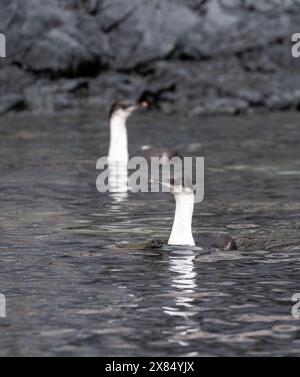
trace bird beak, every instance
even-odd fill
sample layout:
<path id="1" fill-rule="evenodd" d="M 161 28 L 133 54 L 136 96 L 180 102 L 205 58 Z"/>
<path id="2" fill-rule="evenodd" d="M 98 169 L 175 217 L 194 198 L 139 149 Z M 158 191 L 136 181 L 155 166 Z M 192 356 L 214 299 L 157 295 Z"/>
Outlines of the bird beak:
<path id="1" fill-rule="evenodd" d="M 158 183 L 170 189 L 171 187 L 172 189 L 172 185 L 169 183 L 158 180 L 160 179 L 152 178 L 152 176 L 149 180 L 149 183 Z"/>
<path id="2" fill-rule="evenodd" d="M 147 109 L 145 108 L 149 108 L 149 103 L 146 101 L 142 101 L 140 104 L 141 107 Z"/>
<path id="3" fill-rule="evenodd" d="M 132 104 L 129 109 L 131 113 L 132 113 L 138 110 L 139 109 L 139 105 L 137 104 Z"/>
<path id="4" fill-rule="evenodd" d="M 145 100 L 137 102 L 137 107 L 142 110 L 145 110 L 149 108 L 149 104 L 148 101 Z"/>
<path id="5" fill-rule="evenodd" d="M 137 112 L 147 109 L 149 105 L 148 102 L 144 101 L 140 102 L 133 103 L 130 107 L 130 112 L 132 113 L 136 111 L 139 111 Z"/>

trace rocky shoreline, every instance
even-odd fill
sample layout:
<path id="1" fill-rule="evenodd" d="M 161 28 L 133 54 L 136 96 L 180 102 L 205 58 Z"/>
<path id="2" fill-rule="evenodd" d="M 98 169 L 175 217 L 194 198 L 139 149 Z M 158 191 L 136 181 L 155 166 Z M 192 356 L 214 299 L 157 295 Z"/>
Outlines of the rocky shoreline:
<path id="1" fill-rule="evenodd" d="M 0 31 L 7 37 L 7 58 L 0 60 L 0 114 L 26 109 L 39 112 L 91 106 L 104 107 L 114 99 L 127 97 L 147 99 L 155 109 L 169 113 L 178 112 L 188 116 L 249 113 L 253 111 L 296 110 L 300 109 L 300 81 L 298 60 L 291 56 L 291 35 L 297 31 L 300 19 L 300 2 L 296 0 L 282 2 L 275 0 L 260 2 L 252 0 L 166 0 L 162 1 L 130 0 L 41 0 L 2 0 L 0 7 Z"/>

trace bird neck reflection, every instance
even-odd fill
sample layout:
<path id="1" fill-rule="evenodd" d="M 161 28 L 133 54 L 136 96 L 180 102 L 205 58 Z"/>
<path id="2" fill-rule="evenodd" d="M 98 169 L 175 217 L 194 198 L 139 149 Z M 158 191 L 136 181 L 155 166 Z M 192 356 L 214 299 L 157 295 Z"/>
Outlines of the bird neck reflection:
<path id="1" fill-rule="evenodd" d="M 122 201 L 127 198 L 128 194 L 128 172 L 127 163 L 112 163 L 108 162 L 108 179 L 109 191 L 114 199 L 118 202 Z"/>
<path id="2" fill-rule="evenodd" d="M 196 281 L 196 272 L 194 272 L 194 263 L 195 255 L 184 256 L 180 255 L 181 256 L 175 255 L 177 256 L 170 256 L 170 263 L 169 270 L 173 273 L 175 273 L 172 278 L 171 286 L 174 290 L 176 294 L 175 299 L 175 307 L 169 307 L 164 309 L 165 313 L 174 316 L 179 316 L 183 317 L 188 318 L 196 314 L 196 312 L 193 304 L 194 300 L 193 294 L 197 286 Z"/>

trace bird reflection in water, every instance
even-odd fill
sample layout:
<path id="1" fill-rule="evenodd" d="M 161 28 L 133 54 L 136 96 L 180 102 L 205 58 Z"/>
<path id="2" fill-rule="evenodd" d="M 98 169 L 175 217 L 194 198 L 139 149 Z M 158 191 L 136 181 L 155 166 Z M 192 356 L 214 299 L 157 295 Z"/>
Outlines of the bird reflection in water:
<path id="1" fill-rule="evenodd" d="M 173 317 L 180 317 L 186 320 L 180 323 L 180 325 L 175 326 L 169 339 L 170 342 L 174 342 L 184 346 L 187 345 L 185 338 L 191 333 L 199 330 L 197 321 L 192 318 L 198 313 L 194 300 L 195 301 L 194 295 L 197 288 L 196 273 L 194 270 L 194 264 L 195 254 L 184 255 L 182 254 L 173 254 L 169 256 L 169 270 L 172 274 L 171 283 L 170 285 L 172 289 L 172 297 L 175 293 L 175 299 L 174 306 L 163 307 L 164 313 Z"/>
<path id="2" fill-rule="evenodd" d="M 112 197 L 116 202 L 120 202 L 124 200 L 128 197 L 128 174 L 127 163 L 123 163 L 117 162 L 119 163 L 108 163 L 108 181 L 109 191 Z"/>

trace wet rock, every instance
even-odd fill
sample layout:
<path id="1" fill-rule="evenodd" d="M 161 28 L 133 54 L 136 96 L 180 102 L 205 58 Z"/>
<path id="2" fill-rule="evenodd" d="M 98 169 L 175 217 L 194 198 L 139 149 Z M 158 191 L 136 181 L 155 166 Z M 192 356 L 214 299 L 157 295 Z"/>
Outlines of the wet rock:
<path id="1" fill-rule="evenodd" d="M 78 11 L 78 13 L 65 8 L 57 1 L 50 2 L 31 0 L 20 3 L 11 22 L 7 32 L 7 39 L 10 41 L 8 49 L 8 59 L 12 62 L 21 65 L 24 69 L 38 73 L 47 73 L 53 76 L 62 76 L 93 75 L 98 73 L 100 69 L 107 64 L 106 58 L 108 51 L 107 38 L 101 31 L 95 19 L 89 15 Z"/>
<path id="2" fill-rule="evenodd" d="M 230 98 L 220 98 L 208 100 L 191 110 L 189 116 L 210 115 L 223 114 L 236 115 L 246 111 L 249 107 L 249 105 L 246 101 L 238 99 Z"/>
<path id="3" fill-rule="evenodd" d="M 0 32 L 4 31 L 7 38 L 7 58 L 0 61 L 0 94 L 13 93 L 23 93 L 31 109 L 42 110 L 43 104 L 48 108 L 58 109 L 59 104 L 77 106 L 80 92 L 87 96 L 89 104 L 106 106 L 116 98 L 128 97 L 137 98 L 142 96 L 151 102 L 155 108 L 165 112 L 178 112 L 191 115 L 210 114 L 237 114 L 251 109 L 282 110 L 299 107 L 298 89 L 300 85 L 298 77 L 299 61 L 291 57 L 289 45 L 291 37 L 300 21 L 300 8 L 297 0 L 282 2 L 275 0 L 260 2 L 252 0 L 177 0 L 171 1 L 125 0 L 54 0 L 50 2 L 43 0 L 2 0 L 0 6 Z M 76 82 L 85 76 L 86 84 Z"/>
<path id="4" fill-rule="evenodd" d="M 13 0 L 15 1 L 7 0 L 1 0 L 0 7 L 0 15 L 1 13 L 0 22 L 0 32 L 6 32 L 8 26 L 15 15 L 18 7 L 20 5 L 20 1 Z"/>
<path id="5" fill-rule="evenodd" d="M 188 8 L 180 4 L 164 2 L 154 3 L 143 1 L 129 0 L 125 2 L 117 0 L 94 3 L 77 2 L 72 0 L 71 5 L 64 1 L 55 0 L 51 2 L 32 0 L 19 3 L 15 0 L 14 14 L 7 32 L 7 36 L 10 41 L 10 54 L 13 61 L 34 72 L 73 76 L 78 75 L 93 75 L 99 73 L 102 67 L 112 66 L 119 69 L 130 69 L 141 63 L 154 59 L 164 58 L 174 49 L 178 38 L 182 33 L 190 29 L 197 21 L 197 15 Z"/>
<path id="6" fill-rule="evenodd" d="M 253 89 L 245 88 L 241 88 L 243 89 L 239 89 L 235 92 L 236 96 L 242 100 L 246 101 L 249 105 L 250 106 L 254 107 L 258 107 L 262 106 L 263 102 L 263 93 L 260 92 L 260 91 Z"/>
<path id="7" fill-rule="evenodd" d="M 222 3 L 217 0 L 213 0 L 207 3 L 207 12 L 205 15 L 191 31 L 181 36 L 176 54 L 176 56 L 192 59 L 225 58 L 230 54 L 240 54 L 249 51 L 254 50 L 259 52 L 262 49 L 268 48 L 273 44 L 285 39 L 287 35 L 291 35 L 292 31 L 288 16 L 278 14 L 273 17 L 257 12 L 252 12 L 232 7 L 225 7 Z"/>
<path id="8" fill-rule="evenodd" d="M 299 11 L 299 1 L 297 0 L 290 0 L 282 2 L 283 1 L 273 0 L 269 0 L 260 2 L 255 0 L 249 0 L 245 1 L 241 0 L 231 0 L 231 5 L 234 6 L 240 7 L 241 5 L 245 9 L 252 11 L 268 12 L 273 11 L 279 12 L 286 11 Z"/>
<path id="9" fill-rule="evenodd" d="M 110 71 L 104 73 L 95 79 L 90 80 L 90 97 L 89 101 L 91 105 L 95 105 L 96 107 L 103 106 L 107 107 L 113 102 L 117 100 L 122 100 L 125 98 L 129 98 L 133 100 L 138 99 L 141 94 L 145 89 L 146 86 L 144 77 L 133 73 L 129 75 L 124 73 Z"/>
<path id="10" fill-rule="evenodd" d="M 284 92 L 279 92 L 271 94 L 265 101 L 265 105 L 268 109 L 273 110 L 284 110 L 295 109 L 299 110 L 300 100 L 300 90 L 294 90 L 296 91 Z"/>
<path id="11" fill-rule="evenodd" d="M 140 101 L 147 101 L 151 108 L 162 109 L 162 108 L 166 109 L 168 108 L 169 110 L 164 112 L 170 112 L 172 109 L 172 105 L 170 108 L 170 104 L 174 103 L 173 97 L 172 95 L 176 89 L 176 84 L 172 84 L 168 86 L 160 86 L 159 88 L 155 89 L 147 89 L 142 93 L 138 99 Z"/>
<path id="12" fill-rule="evenodd" d="M 33 84 L 35 80 L 34 80 L 33 76 L 25 72 L 19 68 L 15 66 L 11 66 L 4 63 L 2 66 L 0 61 L 0 95 L 4 94 L 17 92 L 18 94 L 23 93 L 24 89 L 29 86 Z"/>
<path id="13" fill-rule="evenodd" d="M 102 7 L 98 17 L 103 29 L 109 33 L 109 39 L 111 50 L 113 54 L 112 63 L 114 68 L 125 70 L 132 69 L 146 62 L 167 57 L 175 48 L 179 37 L 184 33 L 189 31 L 198 21 L 197 15 L 188 8 L 182 5 L 178 2 L 154 2 L 135 0 L 121 1 L 123 0 L 108 0 L 103 2 Z"/>
<path id="14" fill-rule="evenodd" d="M 247 51 L 240 56 L 240 61 L 242 66 L 245 71 L 252 72 L 273 73 L 277 71 L 278 70 L 278 66 L 270 56 L 265 54 L 266 53 L 259 53 L 256 51 Z"/>
<path id="15" fill-rule="evenodd" d="M 154 240 L 148 240 L 144 242 L 138 243 L 121 243 L 117 245 L 116 246 L 121 249 L 136 250 L 144 250 L 159 249 L 163 247 L 166 243 L 167 242 L 162 240 L 156 239 L 152 239 Z"/>
<path id="16" fill-rule="evenodd" d="M 86 98 L 89 93 L 89 82 L 84 79 L 61 79 L 54 81 L 42 80 L 31 86 L 25 89 L 24 94 L 27 102 L 30 103 L 31 109 L 38 113 L 43 111 L 50 112 L 66 109 L 69 109 L 79 107 L 86 103 Z"/>
<path id="17" fill-rule="evenodd" d="M 13 110 L 23 110 L 25 107 L 25 103 L 24 98 L 22 95 L 16 94 L 8 94 L 4 95 L 0 95 L 0 115 Z"/>

